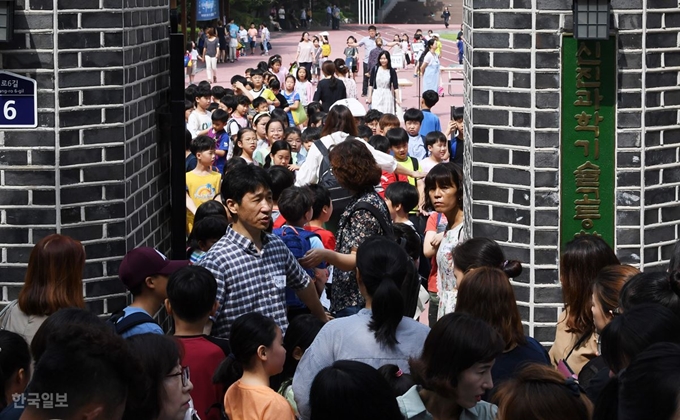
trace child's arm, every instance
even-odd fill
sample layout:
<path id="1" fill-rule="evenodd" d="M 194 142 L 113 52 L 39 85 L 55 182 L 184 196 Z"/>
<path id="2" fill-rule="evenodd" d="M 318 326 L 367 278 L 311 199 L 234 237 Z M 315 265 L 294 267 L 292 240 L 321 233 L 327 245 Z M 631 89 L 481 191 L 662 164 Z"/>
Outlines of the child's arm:
<path id="1" fill-rule="evenodd" d="M 193 201 L 190 197 L 188 191 L 186 193 L 186 200 L 185 198 L 186 206 L 187 210 L 188 210 L 193 214 L 195 214 L 197 210 L 197 207 Z"/>

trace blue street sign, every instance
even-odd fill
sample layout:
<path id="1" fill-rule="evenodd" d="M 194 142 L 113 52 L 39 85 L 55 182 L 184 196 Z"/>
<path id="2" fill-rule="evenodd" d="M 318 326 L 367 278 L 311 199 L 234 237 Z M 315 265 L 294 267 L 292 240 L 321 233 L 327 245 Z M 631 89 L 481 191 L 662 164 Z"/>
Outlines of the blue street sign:
<path id="1" fill-rule="evenodd" d="M 38 123 L 37 102 L 37 84 L 35 80 L 5 71 L 0 71 L 0 128 L 36 128 Z"/>

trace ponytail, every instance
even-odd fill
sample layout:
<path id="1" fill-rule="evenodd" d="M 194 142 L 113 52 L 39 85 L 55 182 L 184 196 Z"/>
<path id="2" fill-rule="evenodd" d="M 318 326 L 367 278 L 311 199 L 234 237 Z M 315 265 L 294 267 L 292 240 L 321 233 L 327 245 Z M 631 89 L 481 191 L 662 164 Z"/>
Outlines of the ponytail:
<path id="1" fill-rule="evenodd" d="M 223 384 L 226 389 L 242 377 L 244 371 L 250 367 L 253 356 L 257 354 L 258 348 L 262 345 L 266 347 L 271 346 L 275 339 L 278 327 L 272 319 L 258 313 L 248 313 L 237 318 L 232 325 L 230 336 L 230 343 L 232 352 L 220 365 L 217 369 L 211 382 Z"/>
<path id="2" fill-rule="evenodd" d="M 396 331 L 404 313 L 404 301 L 401 291 L 408 269 L 410 258 L 407 254 L 396 242 L 381 236 L 373 236 L 364 241 L 357 251 L 357 264 L 358 274 L 372 300 L 372 318 L 369 324 L 369 329 L 374 332 L 376 340 L 382 345 L 393 348 L 397 345 Z"/>

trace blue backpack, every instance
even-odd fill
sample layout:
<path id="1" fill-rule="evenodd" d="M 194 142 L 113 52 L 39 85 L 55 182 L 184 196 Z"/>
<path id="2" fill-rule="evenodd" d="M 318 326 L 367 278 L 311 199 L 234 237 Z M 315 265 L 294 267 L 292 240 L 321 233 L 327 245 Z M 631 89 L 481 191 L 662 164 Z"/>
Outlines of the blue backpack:
<path id="1" fill-rule="evenodd" d="M 320 237 L 314 233 L 303 229 L 299 229 L 285 224 L 283 227 L 273 230 L 273 233 L 281 239 L 297 260 L 301 258 L 311 249 L 311 243 L 310 239 L 313 237 Z M 288 307 L 301 308 L 306 307 L 291 288 L 286 287 L 286 304 Z M 314 269 L 304 269 L 312 279 L 315 277 Z"/>

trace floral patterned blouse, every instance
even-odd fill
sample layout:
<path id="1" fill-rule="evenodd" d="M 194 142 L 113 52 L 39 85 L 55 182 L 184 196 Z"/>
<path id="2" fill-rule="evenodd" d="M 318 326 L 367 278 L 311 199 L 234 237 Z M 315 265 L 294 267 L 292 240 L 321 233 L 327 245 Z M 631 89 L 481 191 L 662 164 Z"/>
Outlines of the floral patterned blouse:
<path id="1" fill-rule="evenodd" d="M 462 231 L 463 223 L 460 224 L 445 232 L 444 236 L 437 251 L 436 258 L 438 269 L 437 281 L 438 293 L 440 299 L 437 319 L 449 313 L 454 312 L 457 299 L 457 284 L 454 272 L 454 266 L 452 254 L 453 250 L 460 241 L 464 240 Z"/>
<path id="2" fill-rule="evenodd" d="M 371 191 L 355 195 L 349 203 L 340 218 L 337 233 L 336 251 L 348 255 L 369 237 L 383 233 L 378 220 L 367 210 L 352 211 L 359 202 L 366 202 L 376 207 L 384 216 L 386 221 L 390 220 L 387 206 L 375 191 Z M 344 271 L 334 268 L 333 276 L 331 302 L 331 312 L 336 312 L 351 306 L 363 306 L 365 302 L 359 291 L 354 270 Z"/>

